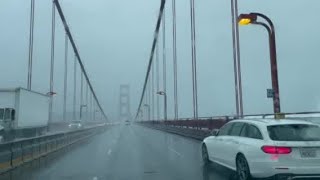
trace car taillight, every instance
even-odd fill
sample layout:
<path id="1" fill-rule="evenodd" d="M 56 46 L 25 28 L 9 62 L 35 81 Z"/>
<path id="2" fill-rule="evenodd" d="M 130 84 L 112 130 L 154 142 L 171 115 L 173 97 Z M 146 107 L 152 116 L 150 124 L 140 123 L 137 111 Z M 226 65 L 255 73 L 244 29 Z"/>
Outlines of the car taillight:
<path id="1" fill-rule="evenodd" d="M 289 147 L 285 147 L 271 146 L 262 146 L 262 151 L 268 154 L 290 154 L 292 151 L 293 150 Z"/>

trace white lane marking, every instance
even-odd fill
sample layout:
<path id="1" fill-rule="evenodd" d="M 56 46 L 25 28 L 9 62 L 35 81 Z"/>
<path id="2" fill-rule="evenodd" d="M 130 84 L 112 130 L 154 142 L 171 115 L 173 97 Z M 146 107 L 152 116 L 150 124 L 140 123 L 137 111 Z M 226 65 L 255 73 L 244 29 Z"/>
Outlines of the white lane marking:
<path id="1" fill-rule="evenodd" d="M 168 149 L 176 154 L 181 157 L 182 157 L 182 154 L 181 154 L 174 149 L 170 147 L 168 147 Z"/>
<path id="2" fill-rule="evenodd" d="M 110 148 L 107 153 L 109 156 L 112 152 L 112 150 Z"/>

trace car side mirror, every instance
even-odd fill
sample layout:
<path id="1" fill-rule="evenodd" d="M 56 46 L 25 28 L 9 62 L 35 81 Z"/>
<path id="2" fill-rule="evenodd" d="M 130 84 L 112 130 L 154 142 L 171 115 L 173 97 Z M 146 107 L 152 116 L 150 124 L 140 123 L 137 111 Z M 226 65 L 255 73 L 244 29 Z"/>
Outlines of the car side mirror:
<path id="1" fill-rule="evenodd" d="M 212 135 L 210 136 L 217 136 L 219 132 L 219 129 L 213 129 L 210 134 Z"/>

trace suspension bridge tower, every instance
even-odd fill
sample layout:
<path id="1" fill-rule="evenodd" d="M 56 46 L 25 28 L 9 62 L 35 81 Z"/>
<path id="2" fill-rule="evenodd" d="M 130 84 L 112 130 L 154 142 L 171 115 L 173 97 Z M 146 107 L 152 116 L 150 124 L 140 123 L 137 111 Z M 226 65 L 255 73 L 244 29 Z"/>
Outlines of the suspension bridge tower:
<path id="1" fill-rule="evenodd" d="M 130 120 L 131 119 L 130 104 L 130 86 L 127 84 L 124 84 L 120 85 L 119 105 L 119 120 L 122 121 Z"/>

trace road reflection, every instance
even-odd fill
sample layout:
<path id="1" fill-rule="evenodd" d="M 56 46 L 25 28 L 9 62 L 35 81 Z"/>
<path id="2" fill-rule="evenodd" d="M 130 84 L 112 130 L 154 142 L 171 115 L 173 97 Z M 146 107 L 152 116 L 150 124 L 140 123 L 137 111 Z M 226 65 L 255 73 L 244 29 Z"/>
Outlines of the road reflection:
<path id="1" fill-rule="evenodd" d="M 64 148 L 58 151 L 54 152 L 49 155 L 36 159 L 30 162 L 24 164 L 6 173 L 0 175 L 0 180 L 27 180 L 25 179 L 32 180 L 38 180 L 38 175 L 37 175 L 39 171 L 46 171 L 53 163 L 57 162 L 69 153 L 70 153 L 76 148 L 84 145 L 90 143 L 87 139 L 80 142 Z M 51 177 L 47 177 L 47 179 L 45 180 L 54 180 L 57 178 Z"/>
<path id="2" fill-rule="evenodd" d="M 203 176 L 203 180 L 237 180 L 236 173 L 232 171 L 217 164 L 213 163 L 210 164 L 202 167 Z"/>

